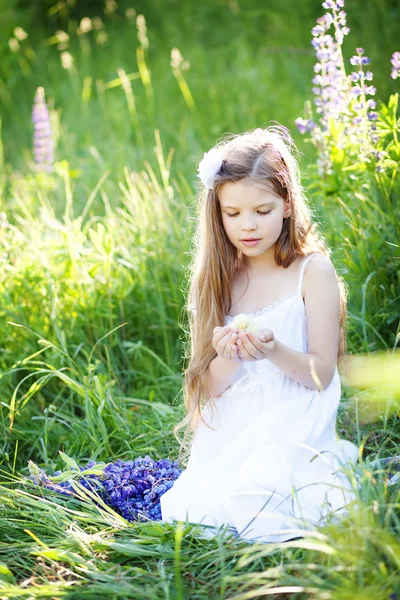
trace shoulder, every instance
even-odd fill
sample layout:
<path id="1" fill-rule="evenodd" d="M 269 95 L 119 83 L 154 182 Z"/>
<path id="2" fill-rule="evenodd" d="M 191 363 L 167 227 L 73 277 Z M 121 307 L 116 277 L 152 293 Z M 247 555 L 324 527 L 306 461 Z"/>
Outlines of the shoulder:
<path id="1" fill-rule="evenodd" d="M 308 305 L 313 298 L 314 302 L 323 301 L 328 298 L 330 304 L 339 304 L 340 300 L 340 290 L 336 270 L 330 258 L 320 253 L 316 253 L 307 263 L 304 270 L 302 290 L 304 301 Z"/>
<path id="2" fill-rule="evenodd" d="M 335 268 L 330 258 L 327 256 L 319 252 L 313 254 L 306 267 L 306 270 L 315 269 L 324 269 L 335 271 Z"/>
<path id="3" fill-rule="evenodd" d="M 304 287 L 306 288 L 311 281 L 314 284 L 320 282 L 328 283 L 329 282 L 335 283 L 337 280 L 336 270 L 330 258 L 320 253 L 315 253 L 305 266 L 304 273 Z"/>
<path id="4" fill-rule="evenodd" d="M 316 253 L 308 262 L 305 267 L 303 281 L 303 290 L 305 303 L 310 305 L 310 303 L 327 302 L 331 309 L 339 304 L 340 292 L 336 270 L 330 258 L 320 253 Z"/>

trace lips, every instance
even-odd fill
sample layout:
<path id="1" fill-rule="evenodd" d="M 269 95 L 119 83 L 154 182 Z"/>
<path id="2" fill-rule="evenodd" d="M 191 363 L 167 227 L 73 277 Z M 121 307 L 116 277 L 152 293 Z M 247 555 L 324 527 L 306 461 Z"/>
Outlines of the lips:
<path id="1" fill-rule="evenodd" d="M 242 239 L 240 240 L 242 241 L 258 241 L 262 238 L 244 238 Z"/>

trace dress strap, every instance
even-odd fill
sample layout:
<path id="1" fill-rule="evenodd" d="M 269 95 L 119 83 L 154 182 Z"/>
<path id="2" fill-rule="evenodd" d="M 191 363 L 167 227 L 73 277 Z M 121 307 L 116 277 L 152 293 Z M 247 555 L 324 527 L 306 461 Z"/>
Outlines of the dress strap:
<path id="1" fill-rule="evenodd" d="M 301 266 L 297 289 L 298 293 L 301 293 L 302 289 L 303 278 L 304 274 L 304 270 L 307 263 L 316 253 L 312 253 L 302 260 L 302 264 Z"/>

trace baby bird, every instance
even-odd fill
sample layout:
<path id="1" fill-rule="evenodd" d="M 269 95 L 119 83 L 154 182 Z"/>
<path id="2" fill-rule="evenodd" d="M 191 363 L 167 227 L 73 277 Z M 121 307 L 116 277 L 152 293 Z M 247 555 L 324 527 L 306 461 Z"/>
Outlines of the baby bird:
<path id="1" fill-rule="evenodd" d="M 260 328 L 256 320 L 248 315 L 244 314 L 238 314 L 234 319 L 232 326 L 233 330 L 237 329 L 240 331 L 245 331 L 252 334 L 258 338 L 260 332 Z"/>

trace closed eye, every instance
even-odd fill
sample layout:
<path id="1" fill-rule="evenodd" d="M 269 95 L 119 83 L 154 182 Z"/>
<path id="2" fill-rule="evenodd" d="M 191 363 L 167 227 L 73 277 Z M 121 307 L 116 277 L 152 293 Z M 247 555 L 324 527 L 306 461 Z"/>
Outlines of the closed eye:
<path id="1" fill-rule="evenodd" d="M 268 214 L 273 211 L 271 210 L 266 212 L 260 211 L 256 211 L 260 214 L 264 215 Z M 230 214 L 228 213 L 226 214 L 230 217 L 234 217 L 238 215 L 239 213 Z"/>

